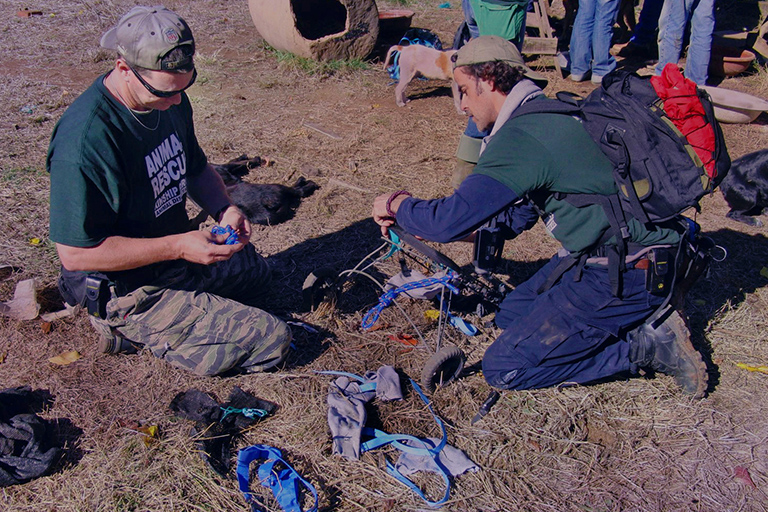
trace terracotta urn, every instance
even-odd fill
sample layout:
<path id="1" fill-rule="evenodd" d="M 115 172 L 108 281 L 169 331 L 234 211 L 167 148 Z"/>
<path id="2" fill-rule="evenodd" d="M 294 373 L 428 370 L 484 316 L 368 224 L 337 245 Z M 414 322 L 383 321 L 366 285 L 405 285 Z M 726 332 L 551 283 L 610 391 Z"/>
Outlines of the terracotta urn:
<path id="1" fill-rule="evenodd" d="M 287 51 L 299 56 L 321 61 L 368 57 L 373 49 L 379 33 L 379 24 L 378 11 L 374 0 L 249 0 L 250 13 L 257 30 L 267 43 L 279 50 Z"/>

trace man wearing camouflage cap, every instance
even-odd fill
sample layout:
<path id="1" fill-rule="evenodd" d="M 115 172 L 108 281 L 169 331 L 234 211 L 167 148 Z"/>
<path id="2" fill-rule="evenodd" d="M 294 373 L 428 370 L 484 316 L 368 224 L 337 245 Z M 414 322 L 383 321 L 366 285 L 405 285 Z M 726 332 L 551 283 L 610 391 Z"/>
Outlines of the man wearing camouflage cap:
<path id="1" fill-rule="evenodd" d="M 446 242 L 481 236 L 486 226 L 492 222 L 508 240 L 534 224 L 520 203 L 527 200 L 536 207 L 549 234 L 561 243 L 562 249 L 532 277 L 507 294 L 496 315 L 495 324 L 505 330 L 487 350 L 482 363 L 484 377 L 490 385 L 504 389 L 527 389 L 554 386 L 566 382 L 587 383 L 646 367 L 672 375 L 687 394 L 703 397 L 707 384 L 707 372 L 700 354 L 693 348 L 682 320 L 676 312 L 655 329 L 645 322 L 665 299 L 648 292 L 640 255 L 623 270 L 620 296 L 614 295 L 606 255 L 610 250 L 609 223 L 603 208 L 599 204 L 574 205 L 563 194 L 616 194 L 611 165 L 575 117 L 553 113 L 530 113 L 516 117 L 514 112 L 524 104 L 545 101 L 540 87 L 545 78 L 527 67 L 516 47 L 502 38 L 484 35 L 467 43 L 454 55 L 454 77 L 460 91 L 462 109 L 471 115 L 480 129 L 492 129 L 483 142 L 478 165 L 449 198 L 418 200 L 403 190 L 377 197 L 373 203 L 373 218 L 384 229 L 394 223 L 413 234 L 432 241 Z M 629 223 L 629 256 L 646 254 L 649 245 L 675 246 L 681 237 L 676 230 L 658 227 L 651 230 L 633 219 Z M 585 263 L 568 267 L 573 260 Z"/>
<path id="2" fill-rule="evenodd" d="M 230 202 L 222 182 L 198 144 L 194 130 L 191 105 L 185 92 L 195 81 L 195 41 L 185 20 L 163 7 L 135 7 L 101 38 L 101 46 L 118 52 L 113 69 L 98 79 L 70 106 L 54 128 L 46 164 L 51 176 L 50 237 L 55 243 L 63 267 L 59 286 L 66 301 L 87 307 L 93 325 L 103 335 L 101 350 L 110 353 L 126 352 L 142 345 L 172 364 L 205 376 L 234 370 L 261 371 L 283 362 L 292 338 L 285 322 L 251 305 L 270 282 L 268 265 L 249 243 L 252 228 L 244 214 Z M 191 231 L 186 209 L 187 194 L 222 226 L 232 226 L 240 242 L 226 245 L 227 235 L 214 235 L 209 231 Z"/>

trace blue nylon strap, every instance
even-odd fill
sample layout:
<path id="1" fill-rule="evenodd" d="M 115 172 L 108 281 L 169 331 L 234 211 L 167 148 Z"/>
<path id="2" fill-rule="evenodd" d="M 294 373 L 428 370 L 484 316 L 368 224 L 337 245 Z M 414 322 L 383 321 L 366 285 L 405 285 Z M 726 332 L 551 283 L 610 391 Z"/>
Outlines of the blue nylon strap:
<path id="1" fill-rule="evenodd" d="M 429 506 L 437 508 L 446 502 L 450 496 L 450 480 L 447 471 L 444 467 L 441 466 L 437 460 L 434 461 L 440 470 L 440 474 L 445 484 L 446 490 L 444 495 L 440 500 L 432 501 L 426 498 L 420 488 L 404 475 L 397 470 L 396 467 L 387 460 L 386 463 L 387 472 L 396 479 L 417 494 Z"/>
<path id="2" fill-rule="evenodd" d="M 347 372 L 335 371 L 327 370 L 325 371 L 315 371 L 315 373 L 325 374 L 332 375 L 344 376 L 361 383 L 359 387 L 361 392 L 375 391 L 377 384 L 375 381 L 368 381 L 362 377 L 358 375 Z"/>
<path id="3" fill-rule="evenodd" d="M 361 453 L 367 451 L 389 444 L 397 448 L 402 451 L 424 456 L 430 456 L 434 455 L 421 438 L 406 434 L 390 434 L 374 428 L 367 427 L 363 427 L 361 431 L 362 436 L 370 436 L 371 438 L 361 443 Z M 409 445 L 400 441 L 412 441 L 415 445 Z"/>
<path id="4" fill-rule="evenodd" d="M 220 407 L 223 413 L 219 421 L 221 422 L 230 414 L 236 414 L 238 413 L 250 419 L 254 419 L 257 417 L 261 418 L 265 417 L 269 414 L 266 410 L 255 408 L 237 408 L 229 406 L 225 408 L 224 407 Z"/>
<path id="5" fill-rule="evenodd" d="M 390 78 L 396 82 L 398 82 L 400 78 L 400 68 L 399 63 L 400 51 L 394 51 L 392 55 L 393 58 L 392 63 L 386 70 L 389 74 Z"/>
<path id="6" fill-rule="evenodd" d="M 388 234 L 391 244 L 390 248 L 387 254 L 381 258 L 382 261 L 387 259 L 392 256 L 399 251 L 402 250 L 401 246 L 401 242 L 400 238 L 393 230 L 389 229 Z"/>
<path id="7" fill-rule="evenodd" d="M 281 509 L 287 512 L 303 512 L 300 503 L 300 484 L 307 488 L 312 494 L 314 498 L 314 505 L 305 512 L 317 512 L 318 498 L 317 491 L 308 481 L 304 479 L 283 459 L 281 451 L 276 448 L 265 445 L 254 445 L 239 451 L 237 465 L 237 476 L 239 487 L 247 502 L 251 504 L 252 510 L 259 511 L 256 501 L 249 490 L 249 470 L 251 462 L 262 459 L 267 460 L 258 467 L 258 476 L 262 486 L 270 488 Z M 273 468 L 278 461 L 286 468 L 278 471 Z"/>
<path id="8" fill-rule="evenodd" d="M 473 336 L 477 334 L 478 330 L 474 325 L 457 316 L 453 315 L 447 308 L 444 308 L 444 312 L 447 316 L 450 324 L 459 330 L 459 331 L 468 336 Z"/>

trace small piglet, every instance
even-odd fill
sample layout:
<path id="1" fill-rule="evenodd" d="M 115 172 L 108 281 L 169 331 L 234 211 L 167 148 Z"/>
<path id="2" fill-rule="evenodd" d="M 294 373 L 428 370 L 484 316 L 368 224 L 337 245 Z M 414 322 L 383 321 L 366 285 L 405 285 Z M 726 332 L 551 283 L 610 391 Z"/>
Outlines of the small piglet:
<path id="1" fill-rule="evenodd" d="M 227 188 L 228 193 L 233 203 L 245 213 L 251 223 L 266 225 L 274 225 L 290 219 L 294 214 L 302 199 L 311 195 L 319 186 L 301 176 L 291 187 L 279 184 L 256 184 L 245 182 L 241 179 L 253 168 L 262 165 L 263 160 L 258 157 L 249 159 L 246 154 L 241 156 L 223 165 L 212 164 L 213 168 L 218 172 Z"/>
<path id="2" fill-rule="evenodd" d="M 405 88 L 416 77 L 420 76 L 433 79 L 451 80 L 453 97 L 457 112 L 463 113 L 460 106 L 460 97 L 457 86 L 453 78 L 453 66 L 451 59 L 456 50 L 442 51 L 422 45 L 415 44 L 406 46 L 396 45 L 389 48 L 384 64 L 384 70 L 388 68 L 393 52 L 400 52 L 398 63 L 400 70 L 400 79 L 395 91 L 396 104 L 403 107 L 406 103 Z"/>
<path id="3" fill-rule="evenodd" d="M 731 209 L 728 213 L 727 217 L 752 226 L 762 226 L 762 222 L 758 217 L 768 205 L 768 149 L 764 149 L 743 156 L 733 161 L 728 173 L 719 186 L 727 203 Z"/>

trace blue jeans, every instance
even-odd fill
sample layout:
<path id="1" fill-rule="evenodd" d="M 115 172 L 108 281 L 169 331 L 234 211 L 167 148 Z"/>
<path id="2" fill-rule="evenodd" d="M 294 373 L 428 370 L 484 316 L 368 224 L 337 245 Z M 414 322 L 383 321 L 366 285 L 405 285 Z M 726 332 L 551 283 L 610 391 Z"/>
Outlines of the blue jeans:
<path id="1" fill-rule="evenodd" d="M 644 0 L 642 9 L 632 37 L 630 41 L 634 44 L 641 46 L 647 46 L 653 43 L 656 38 L 656 31 L 658 27 L 662 8 L 665 0 Z"/>
<path id="2" fill-rule="evenodd" d="M 609 53 L 611 45 L 612 31 L 618 10 L 619 0 L 579 0 L 579 9 L 573 26 L 570 44 L 571 74 L 575 76 L 586 74 L 591 69 L 593 76 L 602 77 L 616 68 L 616 61 Z"/>
<path id="3" fill-rule="evenodd" d="M 607 267 L 585 267 L 581 279 L 574 282 L 575 269 L 566 272 L 551 289 L 540 294 L 536 292 L 561 260 L 556 256 L 529 279 L 507 295 L 496 316 L 496 324 L 505 330 L 487 350 L 482 361 L 483 374 L 489 385 L 503 389 L 531 389 L 554 386 L 566 382 L 586 383 L 612 376 L 625 371 L 637 372 L 637 367 L 629 360 L 629 343 L 624 340 L 626 333 L 647 319 L 664 299 L 648 294 L 645 287 L 645 271 L 631 268 L 623 274 L 622 299 L 612 295 Z"/>
<path id="4" fill-rule="evenodd" d="M 686 59 L 685 76 L 697 84 L 702 85 L 706 83 L 710 58 L 713 32 L 715 23 L 714 14 L 714 0 L 669 0 L 664 2 L 659 23 L 659 60 L 656 70 L 656 74 L 660 74 L 667 63 L 677 64 L 682 52 L 685 29 L 689 21 L 691 26 L 690 42 Z"/>

